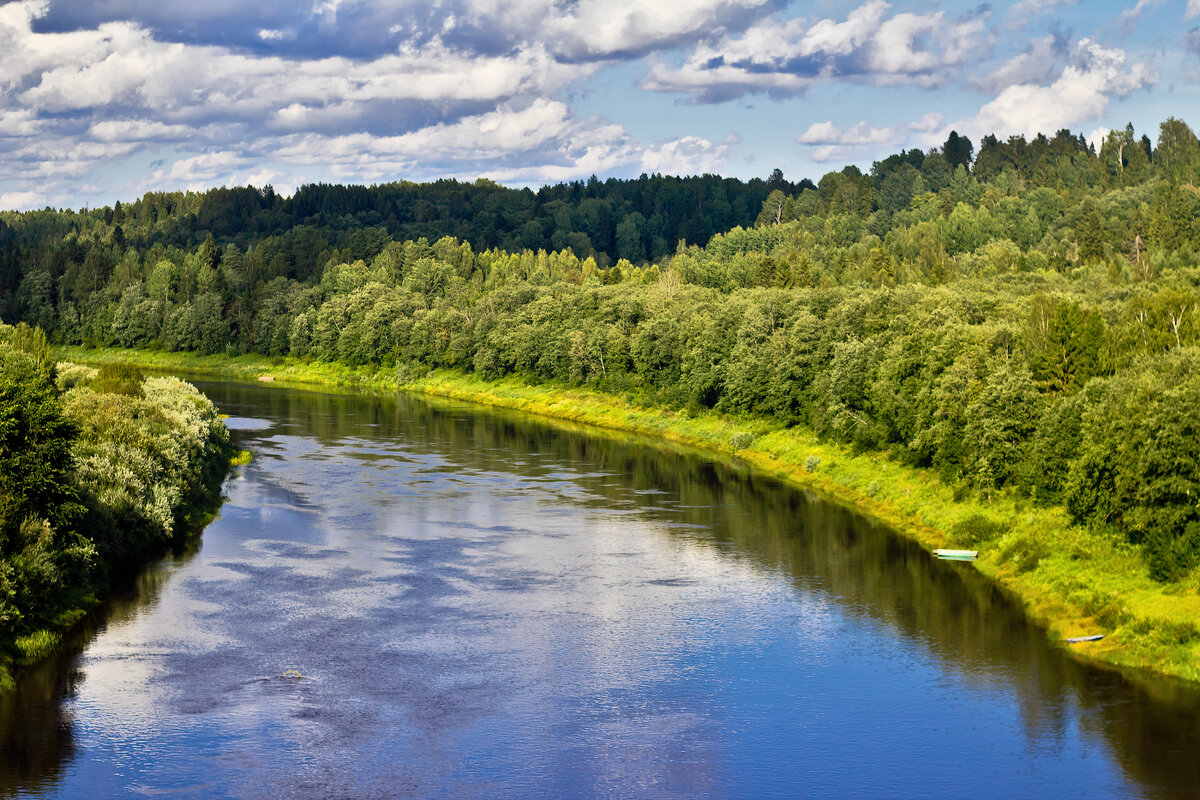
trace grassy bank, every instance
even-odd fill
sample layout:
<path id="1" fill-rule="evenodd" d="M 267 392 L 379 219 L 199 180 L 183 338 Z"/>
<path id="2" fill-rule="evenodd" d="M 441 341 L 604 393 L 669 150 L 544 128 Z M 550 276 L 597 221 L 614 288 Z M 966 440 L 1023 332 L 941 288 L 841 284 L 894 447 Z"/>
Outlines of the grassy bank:
<path id="1" fill-rule="evenodd" d="M 533 385 L 512 378 L 490 381 L 447 371 L 420 373 L 248 356 L 238 358 L 121 350 L 68 349 L 62 357 L 81 362 L 131 360 L 145 367 L 200 372 L 238 380 L 270 378 L 282 383 L 381 391 L 402 390 L 486 404 L 564 420 L 648 435 L 738 457 L 794 485 L 817 491 L 883 522 L 927 547 L 962 546 L 981 550 L 975 567 L 1018 598 L 1054 640 L 1095 633 L 1107 634 L 1103 641 L 1070 646 L 1075 656 L 1200 681 L 1200 582 L 1195 571 L 1185 580 L 1165 584 L 1151 581 L 1139 550 L 1118 537 L 1072 525 L 1064 509 L 1031 506 L 1024 498 L 1001 494 L 988 498 L 958 497 L 931 474 L 896 463 L 877 453 L 860 454 L 817 438 L 813 432 L 763 419 L 750 419 L 640 407 L 624 399 L 577 388 Z"/>

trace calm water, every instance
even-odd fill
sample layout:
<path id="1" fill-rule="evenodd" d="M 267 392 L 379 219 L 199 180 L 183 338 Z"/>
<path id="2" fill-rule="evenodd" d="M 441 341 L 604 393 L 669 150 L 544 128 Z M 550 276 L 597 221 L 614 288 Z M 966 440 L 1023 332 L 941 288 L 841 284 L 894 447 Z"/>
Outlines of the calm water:
<path id="1" fill-rule="evenodd" d="M 16 694 L 0 700 L 0 795 L 20 797 L 341 798 L 1188 797 L 1200 796 L 1200 695 L 1171 682 L 1135 680 L 1067 660 L 966 565 L 933 561 L 922 550 L 839 508 L 726 464 L 632 440 L 568 430 L 470 407 L 203 383 L 255 460 L 226 484 L 227 502 L 198 547 L 153 567 L 56 661 L 24 677 Z"/>

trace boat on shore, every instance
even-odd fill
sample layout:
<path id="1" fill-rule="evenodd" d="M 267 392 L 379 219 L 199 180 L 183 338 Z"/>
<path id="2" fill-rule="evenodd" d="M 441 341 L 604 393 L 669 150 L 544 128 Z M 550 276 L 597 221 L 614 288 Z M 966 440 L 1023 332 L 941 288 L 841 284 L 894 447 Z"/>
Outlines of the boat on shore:
<path id="1" fill-rule="evenodd" d="M 933 551 L 935 556 L 940 559 L 947 560 L 974 561 L 978 556 L 978 551 L 968 550 L 942 549 L 940 548 Z"/>

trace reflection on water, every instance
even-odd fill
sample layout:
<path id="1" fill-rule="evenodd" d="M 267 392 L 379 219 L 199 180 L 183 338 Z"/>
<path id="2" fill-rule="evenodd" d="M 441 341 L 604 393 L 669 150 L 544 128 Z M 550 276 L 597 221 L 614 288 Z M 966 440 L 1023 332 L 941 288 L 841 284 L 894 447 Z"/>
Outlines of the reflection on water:
<path id="1" fill-rule="evenodd" d="M 934 561 L 918 547 L 840 509 L 730 464 L 615 436 L 548 426 L 519 416 L 409 398 L 388 400 L 221 384 L 205 385 L 255 460 L 226 485 L 228 501 L 196 554 L 155 565 L 57 660 L 23 677 L 18 692 L 0 700 L 0 793 L 25 797 L 627 797 L 1039 797 L 1194 797 L 1200 778 L 1200 696 L 1191 688 L 1087 667 L 1052 649 L 1001 594 L 963 565 Z"/>

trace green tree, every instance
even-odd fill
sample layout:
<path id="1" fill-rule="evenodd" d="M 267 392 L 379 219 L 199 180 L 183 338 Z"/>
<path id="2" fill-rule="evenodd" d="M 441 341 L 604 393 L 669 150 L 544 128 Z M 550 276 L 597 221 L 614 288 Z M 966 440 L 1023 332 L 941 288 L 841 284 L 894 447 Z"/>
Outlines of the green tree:
<path id="1" fill-rule="evenodd" d="M 1200 142 L 1189 126 L 1181 120 L 1171 117 L 1160 124 L 1160 132 L 1155 153 L 1155 163 L 1161 173 L 1175 183 L 1194 182 L 1200 169 Z"/>
<path id="2" fill-rule="evenodd" d="M 72 461 L 71 445 L 76 435 L 75 427 L 65 418 L 55 379 L 54 363 L 50 360 L 43 333 L 25 328 L 6 328 L 0 329 L 0 538 L 0 550 L 7 554 L 18 551 L 30 543 L 22 539 L 22 529 L 30 530 L 28 523 L 43 520 L 56 530 L 68 524 L 81 512 L 71 480 Z"/>

